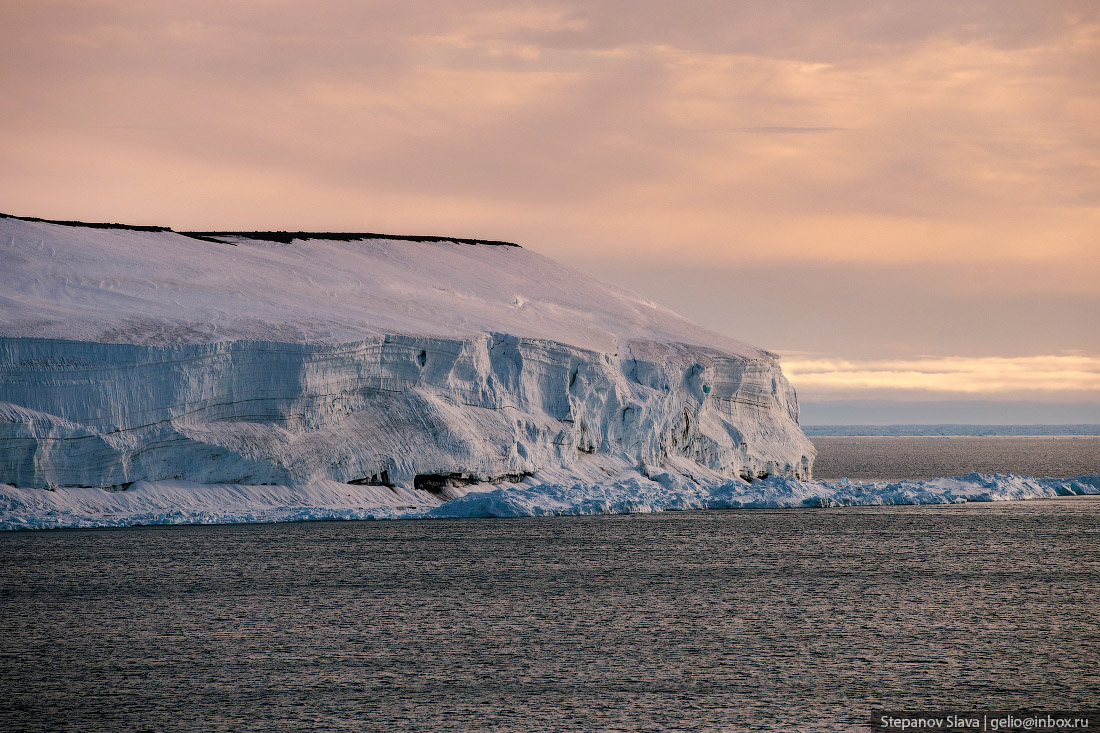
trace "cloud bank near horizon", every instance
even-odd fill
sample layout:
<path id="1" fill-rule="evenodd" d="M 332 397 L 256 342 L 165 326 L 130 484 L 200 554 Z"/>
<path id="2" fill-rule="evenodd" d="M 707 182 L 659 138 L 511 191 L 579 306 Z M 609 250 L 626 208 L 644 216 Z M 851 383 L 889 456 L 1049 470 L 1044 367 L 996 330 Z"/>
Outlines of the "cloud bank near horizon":
<path id="1" fill-rule="evenodd" d="M 1092 402 L 1100 404 L 1100 356 L 1064 354 L 1022 357 L 931 357 L 897 360 L 851 360 L 796 354 L 782 359 L 784 373 L 797 388 L 802 399 L 818 402 L 839 399 L 849 399 L 855 389 L 864 396 L 907 400 L 919 399 L 932 400 L 981 398 L 1006 401 L 1043 400 L 1062 403 Z"/>

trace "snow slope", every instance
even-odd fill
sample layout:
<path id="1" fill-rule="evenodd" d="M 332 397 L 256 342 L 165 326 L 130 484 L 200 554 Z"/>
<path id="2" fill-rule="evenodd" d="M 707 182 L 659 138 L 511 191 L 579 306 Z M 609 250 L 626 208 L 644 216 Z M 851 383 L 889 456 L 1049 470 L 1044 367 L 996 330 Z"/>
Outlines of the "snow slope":
<path id="1" fill-rule="evenodd" d="M 374 506 L 404 507 L 412 490 L 441 502 L 485 481 L 513 487 L 527 475 L 562 484 L 625 475 L 641 466 L 674 482 L 776 476 L 809 478 L 815 450 L 797 426 L 798 403 L 773 354 L 710 332 L 622 288 L 594 280 L 522 248 L 497 244 L 381 239 L 189 236 L 169 231 L 79 227 L 0 216 L 0 482 L 26 489 L 78 487 L 148 490 L 143 482 L 289 487 L 290 495 L 332 482 L 390 486 Z M 180 491 L 170 501 L 185 506 Z"/>
<path id="2" fill-rule="evenodd" d="M 632 341 L 691 344 L 745 359 L 765 358 L 762 350 L 711 332 L 618 286 L 598 281 L 520 247 L 391 240 L 297 240 L 289 244 L 222 235 L 223 244 L 167 231 L 152 232 L 67 226 L 0 217 L 0 239 L 5 265 L 0 275 L 0 335 L 150 346 L 171 346 L 238 341 L 255 341 L 336 345 L 398 334 L 454 340 L 475 339 L 494 333 L 559 342 L 582 350 L 613 354 L 621 343 Z"/>

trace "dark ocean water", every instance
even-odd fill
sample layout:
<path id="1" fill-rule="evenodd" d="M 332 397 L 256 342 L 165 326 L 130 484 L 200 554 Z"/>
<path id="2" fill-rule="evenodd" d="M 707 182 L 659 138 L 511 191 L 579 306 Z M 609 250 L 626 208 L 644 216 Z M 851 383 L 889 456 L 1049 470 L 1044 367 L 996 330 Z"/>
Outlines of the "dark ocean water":
<path id="1" fill-rule="evenodd" d="M 314 523 L 4 533 L 0 538 L 0 730 L 263 730 L 469 731 L 866 730 L 871 710 L 883 708 L 1085 709 L 1100 700 L 1100 499 L 1085 497 L 1014 503 L 768 511 L 724 511 L 562 518 Z"/>
<path id="2" fill-rule="evenodd" d="M 1100 436 L 1100 424 L 1061 424 L 999 425 L 949 424 L 900 424 L 897 425 L 802 425 L 804 433 L 812 438 L 818 436 L 1081 436 Z"/>
<path id="3" fill-rule="evenodd" d="M 818 436 L 810 438 L 819 452 L 812 471 L 815 479 L 921 479 L 965 475 L 972 472 L 1063 478 L 1100 473 L 1100 437 L 1080 436 L 964 436 L 942 437 L 882 436 Z"/>

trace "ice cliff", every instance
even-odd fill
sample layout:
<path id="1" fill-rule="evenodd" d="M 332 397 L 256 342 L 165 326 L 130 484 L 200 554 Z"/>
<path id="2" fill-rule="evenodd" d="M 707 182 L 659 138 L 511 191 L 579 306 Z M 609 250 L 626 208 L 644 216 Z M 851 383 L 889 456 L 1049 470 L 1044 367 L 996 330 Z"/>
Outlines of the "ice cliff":
<path id="1" fill-rule="evenodd" d="M 601 478 L 626 470 L 655 485 L 674 486 L 780 477 L 809 479 L 815 450 L 799 428 L 797 400 L 774 355 L 700 327 L 624 289 L 587 277 L 528 250 L 506 243 L 355 235 L 179 233 L 164 229 L 78 226 L 0 216 L 0 482 L 22 488 L 88 487 L 122 489 L 137 481 L 237 485 L 366 484 L 395 506 L 464 495 L 479 482 L 511 484 Z"/>

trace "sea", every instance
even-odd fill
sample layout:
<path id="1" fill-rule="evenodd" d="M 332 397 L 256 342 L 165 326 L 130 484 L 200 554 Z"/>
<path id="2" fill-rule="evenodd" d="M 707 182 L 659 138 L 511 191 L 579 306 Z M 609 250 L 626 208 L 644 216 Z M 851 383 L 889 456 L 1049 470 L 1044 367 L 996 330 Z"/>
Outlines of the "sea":
<path id="1" fill-rule="evenodd" d="M 1100 425 L 882 425 L 806 426 L 804 430 L 819 452 L 813 470 L 814 478 L 826 480 L 844 478 L 863 480 L 923 479 L 965 475 L 971 472 L 1062 478 L 1100 473 Z"/>
<path id="2" fill-rule="evenodd" d="M 0 532 L 0 731 L 867 731 L 887 711 L 937 713 L 1096 711 L 1100 698 L 1100 496 L 948 505 L 672 512 L 632 515 L 152 527 Z M 885 439 L 924 440 L 927 462 L 958 438 L 1017 442 L 1022 436 L 847 436 L 834 436 L 857 446 Z M 905 473 L 894 452 L 874 450 L 861 459 L 875 474 Z M 1046 447 L 1015 443 L 1014 454 L 1044 453 Z M 985 445 L 962 442 L 973 458 L 985 455 Z M 860 456 L 860 450 L 826 451 L 821 456 Z"/>

